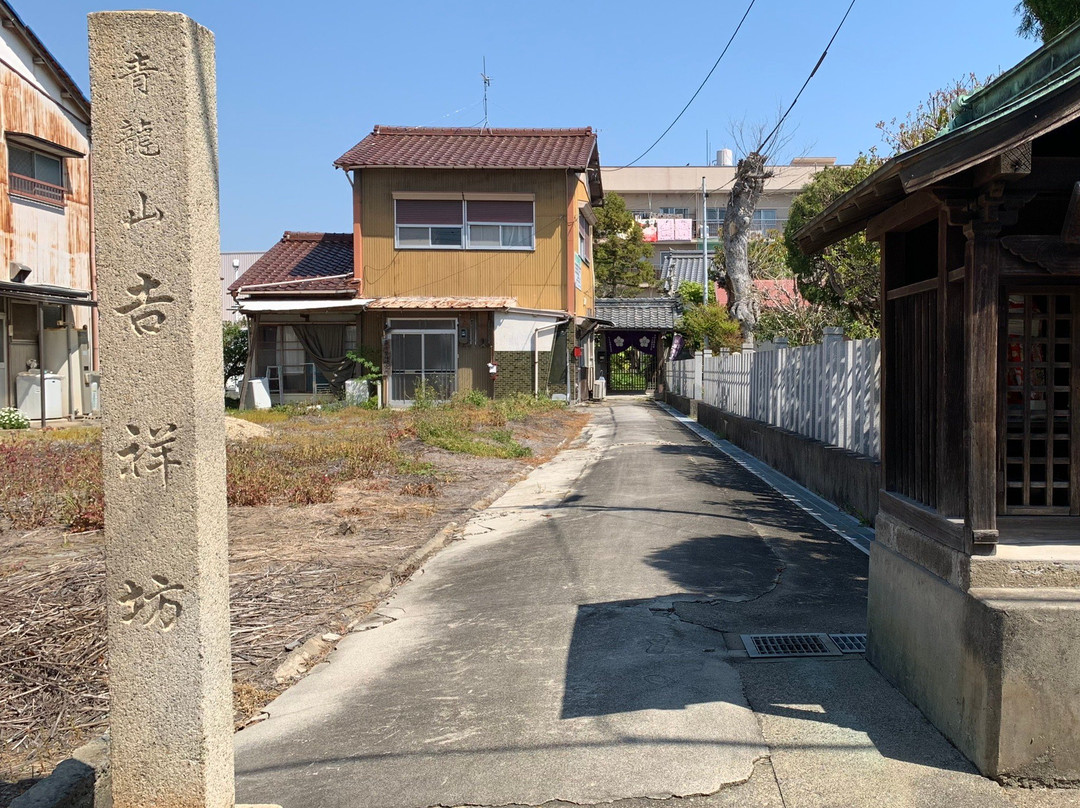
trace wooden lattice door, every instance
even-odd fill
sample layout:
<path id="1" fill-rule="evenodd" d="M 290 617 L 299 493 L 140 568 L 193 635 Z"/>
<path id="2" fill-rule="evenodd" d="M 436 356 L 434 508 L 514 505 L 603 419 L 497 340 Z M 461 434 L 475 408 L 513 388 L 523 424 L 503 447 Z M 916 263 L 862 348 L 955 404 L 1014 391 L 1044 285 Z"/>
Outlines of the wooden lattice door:
<path id="1" fill-rule="evenodd" d="M 1080 384 L 1080 364 L 1078 332 L 1080 324 L 1080 295 L 1075 293 L 1011 292 L 1007 296 L 1008 307 L 1004 349 L 1005 383 L 1002 423 L 1004 436 L 1003 467 L 1003 486 L 999 486 L 999 511 L 1009 514 L 1045 514 L 1080 515 L 1080 416 L 1077 401 Z"/>

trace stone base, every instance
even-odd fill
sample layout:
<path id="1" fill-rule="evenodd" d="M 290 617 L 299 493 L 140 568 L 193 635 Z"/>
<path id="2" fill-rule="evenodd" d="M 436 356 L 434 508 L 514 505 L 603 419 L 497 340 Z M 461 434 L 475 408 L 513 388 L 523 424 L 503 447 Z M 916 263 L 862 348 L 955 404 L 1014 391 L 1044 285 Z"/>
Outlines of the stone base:
<path id="1" fill-rule="evenodd" d="M 1007 783 L 1080 786 L 1080 589 L 1039 587 L 962 587 L 973 578 L 969 570 L 949 581 L 908 558 L 910 548 L 935 542 L 884 512 L 879 516 L 878 535 L 886 540 L 873 543 L 871 555 L 868 615 L 868 659 L 986 775 Z"/>

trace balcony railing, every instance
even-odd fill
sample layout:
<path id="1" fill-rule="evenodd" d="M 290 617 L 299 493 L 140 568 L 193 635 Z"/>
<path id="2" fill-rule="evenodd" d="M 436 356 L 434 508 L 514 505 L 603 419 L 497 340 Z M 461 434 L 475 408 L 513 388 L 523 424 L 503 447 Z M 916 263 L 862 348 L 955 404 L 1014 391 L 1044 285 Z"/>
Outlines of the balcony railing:
<path id="1" fill-rule="evenodd" d="M 750 230 L 752 234 L 764 235 L 776 232 L 782 234 L 787 221 L 786 217 L 775 219 L 752 222 Z M 692 235 L 690 239 L 673 239 L 667 238 L 657 240 L 661 242 L 668 242 L 677 241 L 682 242 L 699 241 L 702 235 L 700 220 L 693 217 L 680 217 L 689 219 L 691 223 L 691 229 Z M 708 224 L 710 240 L 719 238 L 723 227 L 723 222 L 718 220 L 709 220 Z M 635 217 L 639 223 L 644 223 L 649 217 L 653 220 L 681 218 L 677 217 L 655 214 L 650 217 L 636 215 Z"/>
<path id="2" fill-rule="evenodd" d="M 58 186 L 11 172 L 9 176 L 9 190 L 12 195 L 59 207 L 65 207 L 65 190 L 62 186 Z"/>
<path id="3" fill-rule="evenodd" d="M 787 221 L 786 217 L 781 219 L 755 221 L 751 223 L 751 233 L 764 234 L 776 231 L 782 233 L 785 227 Z M 719 221 L 709 220 L 708 224 L 710 237 L 716 237 L 720 232 L 724 222 Z"/>

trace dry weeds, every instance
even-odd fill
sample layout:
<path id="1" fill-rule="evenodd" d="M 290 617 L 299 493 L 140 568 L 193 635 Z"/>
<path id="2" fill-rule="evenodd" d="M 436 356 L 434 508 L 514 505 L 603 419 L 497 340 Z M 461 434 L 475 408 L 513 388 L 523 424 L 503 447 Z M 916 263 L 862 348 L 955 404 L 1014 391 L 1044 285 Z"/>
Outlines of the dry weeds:
<path id="1" fill-rule="evenodd" d="M 500 413 L 490 416 L 496 428 L 510 430 L 516 443 L 531 450 L 531 456 L 513 459 L 456 454 L 421 444 L 400 414 L 378 415 L 379 439 L 393 445 L 393 461 L 369 464 L 366 474 L 343 478 L 330 487 L 330 501 L 304 505 L 275 504 L 230 508 L 230 574 L 234 699 L 238 728 L 253 718 L 281 689 L 272 675 L 291 650 L 313 635 L 344 630 L 347 620 L 376 606 L 366 591 L 370 585 L 396 569 L 445 524 L 465 518 L 470 505 L 505 481 L 554 455 L 560 445 L 577 434 L 589 418 L 586 413 L 559 409 L 508 423 Z M 0 716 L 0 807 L 75 749 L 107 727 L 108 701 L 104 625 L 104 561 L 101 531 L 66 533 L 56 527 L 21 530 L 9 524 L 0 531 Z M 266 419 L 273 435 L 243 444 L 303 443 L 307 434 L 321 462 L 334 462 L 325 444 L 339 445 L 341 429 L 357 430 L 357 423 L 328 416 Z M 86 434 L 43 441 L 51 446 L 70 445 L 85 455 Z M 58 452 L 58 468 L 64 468 L 63 453 Z M 230 460 L 238 446 L 230 444 Z"/>

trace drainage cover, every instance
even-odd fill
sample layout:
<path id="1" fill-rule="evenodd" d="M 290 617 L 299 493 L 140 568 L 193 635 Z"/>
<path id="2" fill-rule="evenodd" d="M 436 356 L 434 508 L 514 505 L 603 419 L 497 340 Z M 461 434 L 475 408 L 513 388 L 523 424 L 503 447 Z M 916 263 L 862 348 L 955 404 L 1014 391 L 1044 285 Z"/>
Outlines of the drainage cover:
<path id="1" fill-rule="evenodd" d="M 867 634 L 830 634 L 829 636 L 840 650 L 843 654 L 861 654 L 866 652 Z"/>
<path id="2" fill-rule="evenodd" d="M 842 652 L 827 634 L 819 633 L 809 634 L 765 634 L 741 635 L 744 646 L 749 656 L 756 658 L 798 657 L 839 656 Z"/>

